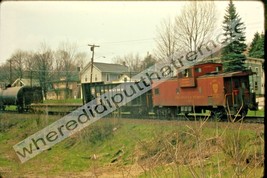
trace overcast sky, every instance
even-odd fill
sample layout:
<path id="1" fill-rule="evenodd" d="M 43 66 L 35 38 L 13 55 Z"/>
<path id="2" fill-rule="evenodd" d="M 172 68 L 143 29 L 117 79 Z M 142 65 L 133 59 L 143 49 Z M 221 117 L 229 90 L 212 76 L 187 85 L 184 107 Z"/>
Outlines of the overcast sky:
<path id="1" fill-rule="evenodd" d="M 172 2 L 105 2 L 73 2 L 51 1 L 45 2 L 10 1 L 1 3 L 0 30 L 0 64 L 7 60 L 18 49 L 33 51 L 38 50 L 41 42 L 44 42 L 53 49 L 57 49 L 60 42 L 65 42 L 76 43 L 80 52 L 85 52 L 92 56 L 87 44 L 96 44 L 101 46 L 95 49 L 95 61 L 102 62 L 109 62 L 116 56 L 122 56 L 131 53 L 138 53 L 144 57 L 148 52 L 152 53 L 155 48 L 155 38 L 157 35 L 157 28 L 163 19 L 168 17 L 173 18 L 178 15 L 185 2 L 180 1 Z M 234 2 L 239 14 L 246 26 L 246 34 L 248 43 L 252 40 L 255 31 L 264 32 L 264 12 L 262 3 L 254 1 Z M 218 26 L 220 26 L 223 18 L 228 1 L 214 1 L 218 10 Z M 100 57 L 105 56 L 105 58 Z"/>

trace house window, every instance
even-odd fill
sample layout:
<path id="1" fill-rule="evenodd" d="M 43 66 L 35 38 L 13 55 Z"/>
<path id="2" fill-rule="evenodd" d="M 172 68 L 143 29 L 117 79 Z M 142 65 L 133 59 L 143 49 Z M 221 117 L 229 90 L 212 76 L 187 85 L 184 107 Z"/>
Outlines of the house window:
<path id="1" fill-rule="evenodd" d="M 95 74 L 95 81 L 97 81 L 97 74 Z"/>
<path id="2" fill-rule="evenodd" d="M 155 95 L 159 95 L 159 88 L 157 88 L 155 89 L 154 90 Z"/>
<path id="3" fill-rule="evenodd" d="M 106 81 L 109 81 L 110 79 L 110 78 L 109 74 L 106 74 Z"/>
<path id="4" fill-rule="evenodd" d="M 255 71 L 257 76 L 258 76 L 259 69 L 257 68 L 259 67 L 255 67 Z"/>
<path id="5" fill-rule="evenodd" d="M 258 89 L 258 82 L 255 82 L 255 83 L 254 87 L 256 92 Z"/>

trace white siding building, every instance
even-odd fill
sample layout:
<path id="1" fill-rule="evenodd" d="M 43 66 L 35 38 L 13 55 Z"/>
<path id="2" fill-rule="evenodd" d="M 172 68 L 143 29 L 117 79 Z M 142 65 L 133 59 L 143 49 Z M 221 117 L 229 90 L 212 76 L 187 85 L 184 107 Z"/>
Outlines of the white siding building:
<path id="1" fill-rule="evenodd" d="M 94 62 L 93 65 L 92 81 L 93 83 L 98 82 L 111 83 L 118 80 L 128 72 L 128 67 L 118 64 L 102 63 L 98 62 Z M 91 73 L 91 63 L 90 63 L 84 67 L 80 73 L 81 84 L 82 83 L 90 83 Z"/>

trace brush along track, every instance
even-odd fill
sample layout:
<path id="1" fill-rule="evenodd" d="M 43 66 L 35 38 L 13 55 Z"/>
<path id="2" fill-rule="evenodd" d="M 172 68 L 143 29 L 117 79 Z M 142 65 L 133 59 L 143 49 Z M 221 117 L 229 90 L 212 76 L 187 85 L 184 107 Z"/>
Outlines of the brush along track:
<path id="1" fill-rule="evenodd" d="M 211 117 L 207 114 L 208 115 L 199 114 L 201 115 L 192 115 L 190 114 L 186 116 L 187 115 L 180 114 L 175 117 L 156 116 L 154 113 L 150 113 L 150 114 L 146 116 L 144 115 L 138 117 L 128 113 L 122 113 L 118 114 L 116 111 L 106 116 L 108 117 L 117 118 L 143 119 L 156 120 L 172 120 L 183 121 L 208 120 L 212 121 Z M 71 112 L 81 106 L 82 105 L 76 104 L 51 104 L 38 104 L 31 108 L 29 112 L 25 112 L 20 114 L 34 114 L 55 115 L 61 115 L 63 116 Z M 264 124 L 264 116 L 247 116 L 243 119 L 239 116 L 236 117 L 232 115 L 230 119 L 221 120 L 227 122 L 227 121 L 238 122 L 242 121 L 246 123 L 255 123 Z M 15 110 L 8 110 L 4 111 L 0 111 L 0 115 L 2 113 L 11 113 L 15 114 L 19 113 Z"/>

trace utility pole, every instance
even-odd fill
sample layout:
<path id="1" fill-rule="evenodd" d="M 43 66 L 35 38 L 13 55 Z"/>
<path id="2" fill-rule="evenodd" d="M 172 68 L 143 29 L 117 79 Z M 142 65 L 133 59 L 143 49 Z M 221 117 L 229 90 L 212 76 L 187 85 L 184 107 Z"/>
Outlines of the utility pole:
<path id="1" fill-rule="evenodd" d="M 11 65 L 12 60 L 10 58 L 8 61 L 10 65 L 9 67 L 10 77 L 10 86 L 12 83 L 12 63 Z"/>
<path id="2" fill-rule="evenodd" d="M 92 45 L 88 44 L 89 47 L 90 45 L 90 50 L 92 51 L 91 64 L 91 69 L 90 80 L 90 84 L 92 84 L 93 73 L 93 69 L 94 55 L 94 48 L 97 47 L 101 47 L 98 45 L 93 45 L 95 44 Z"/>
<path id="3" fill-rule="evenodd" d="M 32 68 L 30 71 L 31 80 L 30 82 L 31 84 L 31 88 L 32 86 Z"/>

